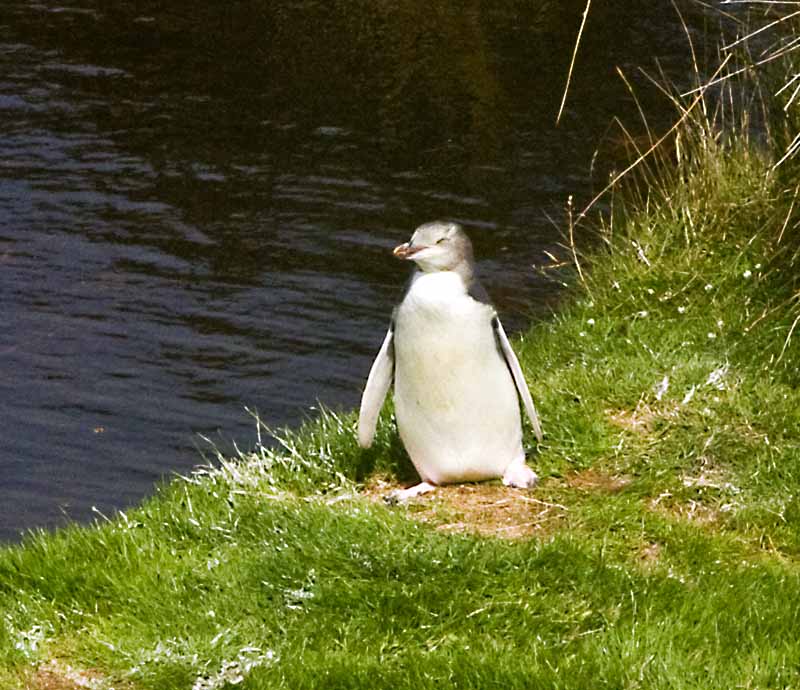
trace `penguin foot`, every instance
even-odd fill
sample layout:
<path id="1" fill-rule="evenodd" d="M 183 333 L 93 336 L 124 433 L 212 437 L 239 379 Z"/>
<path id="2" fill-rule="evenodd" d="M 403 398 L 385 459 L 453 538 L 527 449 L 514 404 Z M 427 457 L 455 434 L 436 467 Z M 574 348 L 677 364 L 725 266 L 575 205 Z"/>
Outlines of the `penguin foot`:
<path id="1" fill-rule="evenodd" d="M 435 490 L 436 486 L 427 482 L 421 482 L 421 483 L 406 489 L 398 490 L 393 491 L 384 497 L 384 502 L 390 505 L 396 505 L 404 503 L 413 498 L 422 494 L 428 493 Z"/>
<path id="2" fill-rule="evenodd" d="M 538 483 L 538 477 L 534 471 L 526 464 L 523 458 L 512 462 L 506 470 L 503 476 L 502 481 L 504 485 L 517 488 L 523 488 L 527 489 L 532 488 Z"/>

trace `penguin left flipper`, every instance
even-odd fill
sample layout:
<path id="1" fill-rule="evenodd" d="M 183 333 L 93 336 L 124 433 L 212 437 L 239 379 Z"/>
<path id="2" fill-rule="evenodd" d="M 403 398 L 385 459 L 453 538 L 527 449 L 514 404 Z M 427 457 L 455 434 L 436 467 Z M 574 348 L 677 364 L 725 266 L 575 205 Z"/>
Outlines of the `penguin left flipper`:
<path id="1" fill-rule="evenodd" d="M 517 358 L 509 342 L 497 315 L 495 314 L 492 320 L 492 325 L 499 348 L 511 373 L 517 390 L 530 420 L 537 439 L 541 442 L 543 437 L 540 421 L 529 390 Z"/>
<path id="2" fill-rule="evenodd" d="M 358 437 L 359 445 L 364 448 L 370 447 L 373 441 L 379 415 L 387 393 L 392 383 L 394 371 L 394 322 L 392 322 L 378 354 L 371 368 L 361 402 L 358 426 Z"/>

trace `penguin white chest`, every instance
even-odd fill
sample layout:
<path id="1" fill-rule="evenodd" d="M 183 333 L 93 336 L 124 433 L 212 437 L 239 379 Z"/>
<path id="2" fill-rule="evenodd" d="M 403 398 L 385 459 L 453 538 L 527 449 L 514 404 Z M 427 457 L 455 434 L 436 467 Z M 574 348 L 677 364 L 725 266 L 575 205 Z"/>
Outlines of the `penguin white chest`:
<path id="1" fill-rule="evenodd" d="M 502 476 L 510 463 L 523 457 L 521 423 L 516 389 L 505 361 L 499 351 L 492 326 L 494 309 L 469 297 L 459 276 L 451 271 L 417 275 L 396 314 L 395 353 L 395 402 L 398 430 L 411 459 L 423 480 L 437 484 L 488 479 Z"/>

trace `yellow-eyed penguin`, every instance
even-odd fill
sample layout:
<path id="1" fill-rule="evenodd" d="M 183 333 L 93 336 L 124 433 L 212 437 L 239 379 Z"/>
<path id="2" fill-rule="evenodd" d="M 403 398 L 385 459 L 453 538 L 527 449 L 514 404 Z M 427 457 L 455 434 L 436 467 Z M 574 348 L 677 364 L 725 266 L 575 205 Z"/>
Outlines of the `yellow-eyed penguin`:
<path id="1" fill-rule="evenodd" d="M 475 276 L 471 242 L 459 224 L 438 221 L 419 226 L 408 242 L 393 249 L 395 257 L 415 261 L 416 267 L 404 297 L 394 312 L 388 332 L 370 371 L 361 404 L 358 429 L 360 446 L 370 447 L 383 401 L 393 381 L 396 420 L 400 437 L 422 481 L 418 486 L 395 493 L 394 498 L 403 500 L 434 489 L 436 485 L 501 478 L 506 485 L 525 488 L 534 486 L 538 477 L 525 463 L 518 395 L 522 401 L 538 440 L 543 439 L 538 416 L 519 364 L 496 313 Z"/>

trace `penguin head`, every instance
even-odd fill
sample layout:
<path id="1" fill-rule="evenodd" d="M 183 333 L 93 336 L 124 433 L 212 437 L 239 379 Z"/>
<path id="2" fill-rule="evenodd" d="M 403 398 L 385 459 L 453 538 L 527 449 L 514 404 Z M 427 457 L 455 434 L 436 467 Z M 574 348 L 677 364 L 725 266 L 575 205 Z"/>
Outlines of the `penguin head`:
<path id="1" fill-rule="evenodd" d="M 410 241 L 395 248 L 393 253 L 396 257 L 414 261 L 422 272 L 450 271 L 467 268 L 471 271 L 473 260 L 472 245 L 462 227 L 455 222 L 435 221 L 420 226 L 414 231 Z"/>

